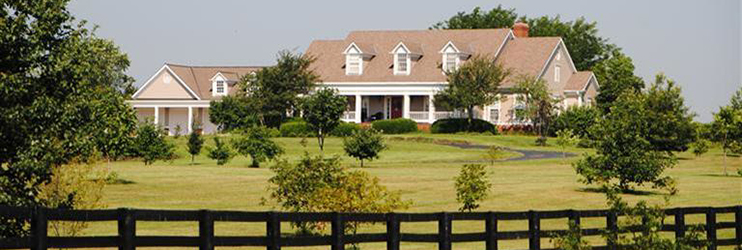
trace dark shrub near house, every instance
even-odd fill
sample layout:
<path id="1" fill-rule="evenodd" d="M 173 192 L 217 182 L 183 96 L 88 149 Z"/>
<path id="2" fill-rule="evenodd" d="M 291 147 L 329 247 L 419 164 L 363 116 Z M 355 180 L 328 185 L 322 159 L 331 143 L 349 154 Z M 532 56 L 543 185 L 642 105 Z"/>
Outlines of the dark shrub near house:
<path id="1" fill-rule="evenodd" d="M 479 119 L 472 119 L 470 124 L 468 118 L 450 118 L 446 119 L 442 119 L 438 120 L 432 124 L 430 129 L 431 133 L 452 133 L 465 132 L 484 133 L 488 133 L 497 134 L 497 128 L 491 123 L 487 121 Z"/>
<path id="2" fill-rule="evenodd" d="M 404 133 L 415 132 L 418 130 L 417 123 L 410 119 L 400 118 L 395 119 L 387 120 L 379 120 L 372 122 L 372 128 L 381 131 L 385 134 L 400 134 Z"/>
<path id="3" fill-rule="evenodd" d="M 283 137 L 310 137 L 314 136 L 314 132 L 309 126 L 306 122 L 299 120 L 298 121 L 294 121 L 283 123 L 280 127 L 280 135 Z"/>
<path id="4" fill-rule="evenodd" d="M 560 113 L 554 120 L 549 129 L 549 136 L 555 136 L 557 131 L 564 130 L 571 130 L 582 139 L 595 139 L 589 136 L 589 128 L 594 124 L 600 116 L 600 112 L 596 107 L 588 106 L 572 106 Z"/>
<path id="5" fill-rule="evenodd" d="M 331 136 L 342 137 L 350 136 L 352 134 L 356 131 L 360 130 L 361 126 L 358 124 L 354 123 L 342 122 L 332 131 L 330 133 Z"/>

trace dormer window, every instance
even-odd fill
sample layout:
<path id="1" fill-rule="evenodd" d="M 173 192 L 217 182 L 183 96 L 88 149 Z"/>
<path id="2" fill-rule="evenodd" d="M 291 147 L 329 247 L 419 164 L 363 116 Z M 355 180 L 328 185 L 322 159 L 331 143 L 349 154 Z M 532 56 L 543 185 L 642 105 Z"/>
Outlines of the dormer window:
<path id="1" fill-rule="evenodd" d="M 440 50 L 442 51 L 438 52 L 442 54 L 441 67 L 444 73 L 457 70 L 459 66 L 462 56 L 470 54 L 466 51 L 462 51 L 458 48 L 450 41 Z M 464 44 L 458 44 L 465 47 L 468 47 Z"/>
<path id="2" fill-rule="evenodd" d="M 220 94 L 222 95 L 227 93 L 226 92 L 225 82 L 220 80 L 218 81 L 216 81 L 216 87 L 215 94 L 219 95 Z"/>
<path id="3" fill-rule="evenodd" d="M 367 45 L 365 44 L 352 42 L 352 43 L 348 45 L 343 53 L 346 57 L 345 69 L 346 75 L 362 75 L 363 71 L 363 66 L 364 60 L 370 60 L 374 57 L 375 53 L 375 48 L 371 45 Z"/>
<path id="4" fill-rule="evenodd" d="M 347 55 L 346 56 L 346 75 L 361 75 L 362 73 L 362 56 L 359 54 L 349 54 Z"/>
<path id="5" fill-rule="evenodd" d="M 228 85 L 228 80 L 226 76 L 220 72 L 218 72 L 215 76 L 211 78 L 212 84 L 212 95 L 215 96 L 225 96 L 227 95 L 229 86 Z"/>
<path id="6" fill-rule="evenodd" d="M 394 61 L 393 70 L 395 75 L 410 75 L 410 62 L 411 64 L 410 52 L 403 43 L 399 43 L 393 52 L 394 56 Z"/>

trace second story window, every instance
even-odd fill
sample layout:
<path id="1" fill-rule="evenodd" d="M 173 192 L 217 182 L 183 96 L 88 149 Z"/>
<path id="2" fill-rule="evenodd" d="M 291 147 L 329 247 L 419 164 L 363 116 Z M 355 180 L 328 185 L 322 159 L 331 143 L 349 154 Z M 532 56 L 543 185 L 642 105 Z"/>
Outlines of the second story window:
<path id="1" fill-rule="evenodd" d="M 407 53 L 401 52 L 403 53 L 396 53 L 395 58 L 396 56 L 395 65 L 395 74 L 409 74 L 409 56 Z"/>
<path id="2" fill-rule="evenodd" d="M 444 71 L 454 71 L 458 69 L 458 55 L 455 53 L 445 53 L 444 56 L 444 60 L 443 67 Z"/>
<path id="3" fill-rule="evenodd" d="M 348 54 L 346 57 L 346 75 L 361 75 L 362 73 L 362 56 L 359 54 Z"/>
<path id="4" fill-rule="evenodd" d="M 224 81 L 218 80 L 217 82 L 216 80 L 216 85 L 215 94 L 220 95 L 225 95 L 226 93 L 226 84 Z"/>
<path id="5" fill-rule="evenodd" d="M 559 66 L 555 66 L 554 71 L 554 81 L 556 82 L 560 82 L 561 74 L 561 68 Z"/>

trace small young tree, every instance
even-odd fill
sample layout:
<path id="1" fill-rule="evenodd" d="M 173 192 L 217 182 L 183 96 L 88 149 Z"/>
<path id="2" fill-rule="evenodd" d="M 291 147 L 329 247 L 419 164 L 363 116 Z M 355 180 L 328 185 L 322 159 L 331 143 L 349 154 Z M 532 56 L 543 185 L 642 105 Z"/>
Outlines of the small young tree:
<path id="1" fill-rule="evenodd" d="M 250 156 L 252 160 L 250 167 L 257 168 L 259 167 L 260 162 L 267 160 L 272 160 L 284 153 L 284 150 L 276 143 L 270 139 L 270 131 L 264 127 L 255 127 L 247 129 L 242 132 L 240 137 L 232 141 L 234 148 L 241 154 L 245 156 Z"/>
<path id="2" fill-rule="evenodd" d="M 137 130 L 137 134 L 135 140 L 135 150 L 138 156 L 142 157 L 145 165 L 149 165 L 158 160 L 166 160 L 174 158 L 174 145 L 167 141 L 165 133 L 162 129 L 148 120 L 145 122 L 140 124 Z"/>
<path id="3" fill-rule="evenodd" d="M 538 136 L 537 145 L 542 146 L 546 145 L 546 133 L 552 119 L 555 115 L 559 100 L 551 96 L 549 89 L 545 80 L 527 75 L 522 75 L 518 77 L 514 92 L 519 93 L 516 101 L 524 105 L 524 109 L 518 109 L 517 117 L 527 117 L 533 124 Z"/>
<path id="4" fill-rule="evenodd" d="M 479 55 L 476 55 L 465 63 L 457 70 L 451 72 L 447 72 L 448 85 L 444 90 L 437 93 L 435 97 L 436 106 L 445 107 L 455 109 L 466 109 L 470 122 L 474 117 L 474 107 L 488 105 L 497 100 L 497 96 L 501 82 L 509 75 L 509 72 L 500 65 L 495 62 L 493 58 Z"/>
<path id="5" fill-rule="evenodd" d="M 499 146 L 493 145 L 488 148 L 488 149 L 485 155 L 485 156 L 491 163 L 491 165 L 495 165 L 495 161 L 502 159 L 506 156 L 506 152 L 505 148 Z"/>
<path id="6" fill-rule="evenodd" d="M 210 149 L 208 153 L 208 156 L 210 159 L 217 160 L 217 165 L 222 165 L 227 163 L 233 156 L 231 150 L 230 150 L 228 145 L 222 142 L 220 138 L 217 136 L 218 137 L 214 137 L 215 147 Z"/>
<path id="7" fill-rule="evenodd" d="M 301 107 L 304 112 L 303 118 L 316 133 L 320 150 L 323 151 L 324 145 L 324 140 L 328 133 L 340 124 L 340 119 L 347 107 L 347 101 L 345 97 L 337 95 L 335 89 L 327 88 L 322 88 L 303 100 Z"/>
<path id="8" fill-rule="evenodd" d="M 199 154 L 200 153 L 204 143 L 204 140 L 201 135 L 198 131 L 199 125 L 195 124 L 194 125 L 190 134 L 189 133 L 188 143 L 187 145 L 189 154 L 192 156 L 191 163 L 193 163 L 195 159 L 195 156 Z"/>
<path id="9" fill-rule="evenodd" d="M 479 164 L 467 164 L 462 167 L 460 174 L 455 179 L 455 185 L 457 196 L 456 200 L 461 204 L 459 211 L 466 211 L 470 212 L 479 207 L 479 202 L 483 201 L 487 196 L 492 185 L 488 179 L 488 175 L 484 166 Z"/>
<path id="10" fill-rule="evenodd" d="M 180 124 L 176 125 L 174 129 L 174 133 L 173 135 L 175 139 L 178 139 L 180 136 L 182 132 L 182 129 L 180 125 L 178 125 Z"/>
<path id="11" fill-rule="evenodd" d="M 719 112 L 715 113 L 713 122 L 711 124 L 711 128 L 712 140 L 720 144 L 723 150 L 724 174 L 728 176 L 727 167 L 727 157 L 729 152 L 740 151 L 738 145 L 742 145 L 742 110 L 735 110 L 732 105 L 720 108 Z"/>
<path id="12" fill-rule="evenodd" d="M 710 141 L 706 139 L 700 138 L 698 138 L 695 142 L 691 144 L 693 154 L 697 157 L 701 156 L 703 154 L 707 153 L 710 147 Z"/>
<path id="13" fill-rule="evenodd" d="M 343 143 L 343 147 L 346 153 L 346 154 L 359 160 L 361 168 L 364 166 L 364 160 L 367 159 L 370 161 L 379 157 L 379 153 L 387 148 L 387 146 L 384 142 L 384 139 L 381 133 L 373 128 L 361 129 L 353 132 L 352 135 L 344 139 Z"/>
<path id="14" fill-rule="evenodd" d="M 563 130 L 557 131 L 557 139 L 556 143 L 562 148 L 563 158 L 566 158 L 566 147 L 572 146 L 578 143 L 580 139 L 581 138 L 577 135 L 573 134 L 573 130 L 565 129 L 567 130 Z"/>

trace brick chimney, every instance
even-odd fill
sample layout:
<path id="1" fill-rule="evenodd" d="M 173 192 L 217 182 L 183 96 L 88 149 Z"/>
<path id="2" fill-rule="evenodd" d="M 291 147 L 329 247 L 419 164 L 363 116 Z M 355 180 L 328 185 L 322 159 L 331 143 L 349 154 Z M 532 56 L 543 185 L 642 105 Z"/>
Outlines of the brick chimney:
<path id="1" fill-rule="evenodd" d="M 528 24 L 521 22 L 516 22 L 513 26 L 513 30 L 515 37 L 521 38 L 528 37 L 529 35 L 529 28 Z"/>

